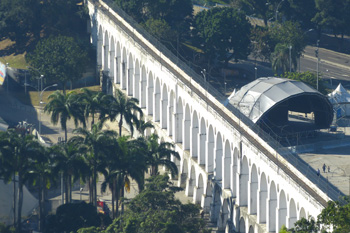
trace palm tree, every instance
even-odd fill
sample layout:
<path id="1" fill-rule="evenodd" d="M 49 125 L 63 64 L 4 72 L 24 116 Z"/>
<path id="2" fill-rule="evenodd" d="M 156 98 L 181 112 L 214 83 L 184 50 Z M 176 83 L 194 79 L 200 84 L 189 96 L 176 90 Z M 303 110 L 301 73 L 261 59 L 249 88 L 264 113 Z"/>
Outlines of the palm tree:
<path id="1" fill-rule="evenodd" d="M 147 147 L 146 154 L 147 161 L 147 165 L 150 166 L 151 171 L 150 172 L 151 176 L 159 175 L 158 174 L 158 165 L 162 165 L 169 169 L 172 175 L 173 176 L 177 175 L 178 171 L 177 167 L 175 163 L 171 161 L 171 156 L 173 156 L 177 159 L 180 159 L 179 153 L 174 150 L 174 146 L 172 143 L 166 142 L 162 142 L 164 141 L 159 142 L 159 138 L 157 134 L 152 134 L 150 137 L 146 138 Z"/>
<path id="2" fill-rule="evenodd" d="M 67 142 L 67 121 L 73 117 L 75 125 L 77 127 L 79 122 L 83 124 L 83 128 L 87 125 L 85 123 L 84 112 L 80 103 L 79 103 L 77 94 L 74 92 L 70 92 L 66 94 L 61 93 L 60 91 L 57 91 L 48 96 L 49 101 L 47 105 L 45 106 L 44 111 L 45 112 L 51 113 L 51 119 L 52 123 L 56 125 L 60 120 L 61 127 L 65 132 L 65 142 Z"/>
<path id="3" fill-rule="evenodd" d="M 101 107 L 103 106 L 103 102 L 105 94 L 101 92 L 93 91 L 86 88 L 82 88 L 81 90 L 82 92 L 79 96 L 79 100 L 84 107 L 84 111 L 85 119 L 88 119 L 91 113 L 92 118 L 91 125 L 95 124 L 95 114 L 101 112 Z"/>
<path id="4" fill-rule="evenodd" d="M 122 136 L 117 139 L 118 143 L 118 151 L 119 163 L 114 175 L 116 179 L 116 190 L 117 188 L 116 197 L 116 203 L 118 203 L 119 199 L 124 197 L 124 190 L 130 191 L 130 187 L 131 179 L 135 180 L 137 184 L 140 191 L 144 189 L 144 175 L 147 168 L 145 153 L 146 145 L 143 138 L 139 138 L 131 140 L 129 136 Z M 122 203 L 122 214 L 124 210 L 124 205 Z"/>
<path id="5" fill-rule="evenodd" d="M 86 164 L 89 168 L 90 182 L 90 200 L 95 207 L 97 203 L 97 192 L 96 185 L 98 173 L 103 169 L 99 166 L 103 163 L 104 153 L 108 153 L 108 147 L 106 146 L 110 142 L 111 138 L 118 136 L 115 131 L 107 130 L 102 130 L 102 123 L 100 122 L 93 125 L 91 131 L 87 130 L 84 128 L 78 128 L 72 131 L 73 133 L 78 135 L 71 137 L 70 141 L 80 148 L 80 150 L 85 150 L 84 156 L 84 160 Z"/>
<path id="6" fill-rule="evenodd" d="M 45 210 L 45 190 L 50 188 L 52 183 L 55 182 L 55 177 L 56 173 L 53 173 L 52 164 L 52 160 L 49 152 L 49 148 L 42 147 L 41 154 L 36 158 L 35 162 L 31 168 L 29 172 L 29 179 L 33 185 L 38 187 L 39 201 L 39 230 L 44 231 L 45 222 L 44 224 L 45 216 L 44 212 Z"/>
<path id="7" fill-rule="evenodd" d="M 116 179 L 118 175 L 120 163 L 119 154 L 115 152 L 119 151 L 118 150 L 118 142 L 116 138 L 113 138 L 108 146 L 109 148 L 107 149 L 108 153 L 105 153 L 105 166 L 101 173 L 104 175 L 104 180 L 101 186 L 101 191 L 104 192 L 108 186 L 112 194 L 112 219 L 116 218 L 115 217 L 115 208 L 116 186 Z"/>
<path id="8" fill-rule="evenodd" d="M 281 72 L 284 73 L 290 69 L 292 64 L 294 66 L 294 69 L 297 65 L 297 54 L 293 51 L 290 55 L 290 46 L 289 46 L 285 44 L 278 43 L 275 47 L 274 51 L 272 55 L 272 69 L 277 73 Z"/>
<path id="9" fill-rule="evenodd" d="M 122 136 L 122 127 L 125 122 L 129 126 L 131 135 L 133 135 L 134 129 L 134 124 L 138 130 L 140 124 L 140 120 L 143 116 L 143 113 L 140 107 L 138 107 L 138 100 L 135 98 L 129 98 L 120 90 L 116 88 L 116 93 L 114 98 L 110 96 L 111 97 L 106 97 L 105 104 L 106 102 L 105 109 L 101 113 L 102 120 L 107 118 L 112 121 L 116 121 L 119 116 L 119 123 L 118 121 L 119 131 L 119 136 Z"/>
<path id="10" fill-rule="evenodd" d="M 69 140 L 67 143 L 63 143 L 57 144 L 48 149 L 53 161 L 53 169 L 55 174 L 61 173 L 63 178 L 65 191 L 65 203 L 70 203 L 72 198 L 72 180 L 75 181 L 82 176 L 84 176 L 85 171 L 87 169 L 83 159 L 83 151 L 74 143 Z"/>
<path id="11" fill-rule="evenodd" d="M 41 153 L 42 147 L 38 141 L 32 136 L 15 129 L 10 129 L 4 132 L 0 132 L 0 148 L 2 164 L 2 169 L 1 175 L 5 182 L 14 182 L 14 186 L 16 181 L 18 182 L 18 186 L 14 191 L 14 205 L 18 199 L 17 214 L 17 222 L 14 214 L 15 225 L 17 226 L 16 229 L 19 233 L 21 230 L 21 215 L 23 200 L 23 187 L 24 183 L 28 180 L 31 169 L 37 158 Z M 18 197 L 17 199 L 16 194 L 18 188 Z"/>
<path id="12" fill-rule="evenodd" d="M 140 123 L 138 130 L 141 134 L 141 135 L 145 136 L 145 131 L 148 129 L 153 129 L 154 127 L 153 123 L 150 121 L 145 122 L 143 118 L 142 120 L 141 118 Z"/>

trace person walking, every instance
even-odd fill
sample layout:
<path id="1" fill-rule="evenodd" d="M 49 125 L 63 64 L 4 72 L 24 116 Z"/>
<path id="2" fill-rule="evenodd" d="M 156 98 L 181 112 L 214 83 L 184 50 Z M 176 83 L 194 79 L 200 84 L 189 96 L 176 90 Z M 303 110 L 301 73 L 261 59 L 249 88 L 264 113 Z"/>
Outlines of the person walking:
<path id="1" fill-rule="evenodd" d="M 322 167 L 324 174 L 326 171 L 326 167 L 325 162 Z"/>

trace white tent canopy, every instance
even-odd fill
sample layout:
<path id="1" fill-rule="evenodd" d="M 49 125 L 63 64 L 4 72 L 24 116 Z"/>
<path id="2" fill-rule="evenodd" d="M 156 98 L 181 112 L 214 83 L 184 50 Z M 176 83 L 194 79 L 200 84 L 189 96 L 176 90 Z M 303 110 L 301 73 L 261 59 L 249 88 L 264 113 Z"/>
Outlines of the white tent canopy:
<path id="1" fill-rule="evenodd" d="M 13 223 L 13 184 L 12 182 L 8 184 L 4 183 L 3 180 L 0 180 L 0 222 L 9 225 Z M 38 201 L 28 190 L 24 185 L 23 190 L 23 198 L 22 215 L 22 219 L 28 216 L 32 213 L 33 209 L 37 207 L 38 205 Z"/>
<path id="2" fill-rule="evenodd" d="M 334 108 L 337 112 L 337 117 L 344 116 L 350 116 L 350 95 L 347 91 L 342 85 L 341 82 L 338 86 L 332 93 L 328 94 L 328 97 L 331 103 L 333 104 Z"/>

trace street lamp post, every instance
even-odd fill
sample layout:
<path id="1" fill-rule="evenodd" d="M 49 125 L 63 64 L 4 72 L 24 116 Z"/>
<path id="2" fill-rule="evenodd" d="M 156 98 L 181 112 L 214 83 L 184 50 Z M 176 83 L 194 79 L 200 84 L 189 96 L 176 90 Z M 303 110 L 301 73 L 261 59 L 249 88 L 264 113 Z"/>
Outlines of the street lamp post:
<path id="1" fill-rule="evenodd" d="M 258 68 L 255 66 L 254 70 L 255 68 L 255 81 L 257 78 L 257 72 Z"/>
<path id="2" fill-rule="evenodd" d="M 292 45 L 290 45 L 289 48 L 289 62 L 290 68 L 289 66 L 290 70 L 289 68 L 290 72 L 292 72 L 292 66 L 291 55 Z"/>
<path id="3" fill-rule="evenodd" d="M 40 102 L 40 107 L 39 122 L 39 133 L 41 136 L 41 120 L 42 106 L 43 102 L 42 100 L 42 96 L 45 90 L 47 90 L 49 88 L 58 86 L 57 84 L 53 84 L 53 85 L 48 86 L 41 91 L 40 95 L 40 99 L 38 100 L 40 100 L 39 104 Z"/>
<path id="4" fill-rule="evenodd" d="M 278 20 L 278 10 L 282 2 L 284 2 L 284 0 L 281 0 L 277 6 L 276 8 L 275 15 L 275 22 L 279 21 Z"/>
<path id="5" fill-rule="evenodd" d="M 7 74 L 7 72 L 8 74 L 7 69 L 9 65 L 9 63 L 6 63 L 6 76 L 8 77 L 4 77 L 6 78 L 6 89 L 8 94 L 8 89 L 9 83 L 8 78 L 9 80 L 9 75 Z"/>
<path id="6" fill-rule="evenodd" d="M 317 47 L 315 51 L 315 55 L 317 59 L 317 72 L 316 70 L 317 74 L 317 78 L 316 82 L 317 90 L 319 89 L 319 60 L 320 62 L 319 53 L 319 40 L 317 40 Z"/>
<path id="7" fill-rule="evenodd" d="M 26 86 L 28 86 L 32 87 L 38 91 L 39 103 L 40 110 L 39 113 L 39 133 L 41 136 L 41 119 L 42 105 L 44 102 L 42 100 L 42 96 L 45 90 L 47 90 L 49 88 L 58 86 L 59 85 L 55 84 L 48 86 L 42 90 L 41 90 L 38 88 L 27 83 L 23 84 Z M 38 77 L 38 83 L 39 85 L 39 81 L 40 81 Z M 45 76 L 41 75 L 41 78 Z"/>

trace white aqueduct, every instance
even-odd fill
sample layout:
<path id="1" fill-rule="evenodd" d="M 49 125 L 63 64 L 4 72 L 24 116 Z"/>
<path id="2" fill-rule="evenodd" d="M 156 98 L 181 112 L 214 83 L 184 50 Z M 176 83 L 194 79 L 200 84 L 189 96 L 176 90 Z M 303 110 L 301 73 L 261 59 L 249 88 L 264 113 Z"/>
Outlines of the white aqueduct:
<path id="1" fill-rule="evenodd" d="M 139 99 L 141 107 L 157 126 L 157 132 L 163 140 L 174 142 L 181 157 L 181 161 L 175 161 L 179 168 L 178 185 L 185 188 L 187 196 L 193 197 L 193 202 L 199 204 L 210 216 L 211 221 L 215 222 L 220 230 L 227 232 L 278 232 L 282 225 L 292 227 L 296 221 L 303 217 L 311 216 L 316 217 L 330 199 L 323 191 L 265 141 L 213 96 L 191 76 L 178 66 L 178 62 L 166 56 L 156 43 L 152 43 L 133 25 L 102 0 L 86 0 L 90 16 L 91 43 L 97 48 L 97 67 L 109 76 L 104 84 L 108 93 L 112 93 L 116 85 L 125 90 L 129 96 Z"/>

